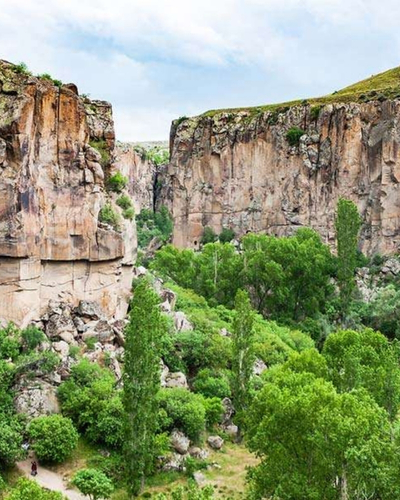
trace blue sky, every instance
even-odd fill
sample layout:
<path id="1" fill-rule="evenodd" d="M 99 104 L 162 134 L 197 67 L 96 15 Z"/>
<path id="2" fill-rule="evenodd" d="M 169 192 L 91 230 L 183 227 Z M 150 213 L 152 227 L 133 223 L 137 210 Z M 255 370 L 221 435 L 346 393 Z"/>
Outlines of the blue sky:
<path id="1" fill-rule="evenodd" d="M 0 0 L 0 58 L 15 62 L 25 61 L 34 73 L 47 72 L 64 81 L 77 83 L 80 91 L 113 104 L 117 138 L 128 141 L 168 139 L 171 120 L 180 116 L 198 114 L 209 109 L 263 104 L 325 94 L 381 71 L 400 65 L 400 3 L 395 0 L 225 0 Z"/>

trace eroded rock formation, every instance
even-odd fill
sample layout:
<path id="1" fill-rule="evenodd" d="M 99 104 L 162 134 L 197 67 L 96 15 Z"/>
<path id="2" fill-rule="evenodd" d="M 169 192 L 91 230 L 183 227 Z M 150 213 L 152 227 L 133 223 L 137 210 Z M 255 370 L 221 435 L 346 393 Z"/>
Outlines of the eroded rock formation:
<path id="1" fill-rule="evenodd" d="M 160 203 L 167 204 L 172 211 L 175 224 L 173 242 L 179 246 L 198 247 L 205 226 L 210 226 L 218 233 L 225 227 L 232 228 L 238 236 L 251 231 L 282 235 L 291 234 L 298 226 L 310 226 L 318 230 L 327 242 L 334 244 L 334 216 L 337 200 L 341 195 L 356 202 L 364 220 L 362 232 L 362 249 L 369 254 L 376 252 L 391 253 L 398 251 L 400 243 L 400 120 L 400 101 L 388 101 L 353 104 L 327 104 L 319 111 L 305 105 L 274 111 L 253 110 L 236 112 L 220 112 L 175 122 L 171 134 L 171 162 L 165 178 Z M 290 146 L 285 135 L 291 127 L 299 127 L 305 131 L 298 145 Z"/>
<path id="2" fill-rule="evenodd" d="M 114 132 L 111 107 L 108 103 L 79 97 L 77 89 L 73 84 L 57 86 L 50 80 L 36 78 L 22 72 L 17 72 L 14 65 L 0 60 L 0 319 L 23 325 L 45 313 L 50 299 L 61 300 L 76 306 L 81 299 L 96 301 L 109 316 L 122 317 L 126 312 L 131 280 L 131 268 L 135 254 L 135 222 L 121 219 L 119 229 L 98 220 L 100 209 L 107 204 L 117 210 L 115 203 L 116 195 L 105 190 L 105 180 L 114 155 Z"/>

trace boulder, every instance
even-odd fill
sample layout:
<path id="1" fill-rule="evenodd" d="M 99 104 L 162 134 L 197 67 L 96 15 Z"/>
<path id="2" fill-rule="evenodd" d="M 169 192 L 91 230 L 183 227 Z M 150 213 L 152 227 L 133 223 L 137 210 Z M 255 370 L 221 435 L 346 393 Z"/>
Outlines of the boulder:
<path id="1" fill-rule="evenodd" d="M 222 447 L 224 443 L 224 440 L 219 436 L 209 436 L 207 440 L 208 445 L 213 449 L 216 450 L 220 450 Z"/>
<path id="2" fill-rule="evenodd" d="M 59 354 L 62 359 L 64 359 L 68 357 L 69 353 L 69 347 L 68 343 L 62 340 L 58 342 L 53 342 L 52 345 L 53 349 Z"/>
<path id="3" fill-rule="evenodd" d="M 190 447 L 188 451 L 191 457 L 202 460 L 204 460 L 208 458 L 209 454 L 208 450 L 197 447 Z"/>
<path id="4" fill-rule="evenodd" d="M 253 366 L 253 374 L 257 376 L 260 376 L 262 373 L 268 369 L 267 365 L 265 364 L 263 360 L 259 359 L 256 359 Z"/>
<path id="5" fill-rule="evenodd" d="M 189 331 L 193 331 L 193 326 L 187 318 L 186 314 L 182 311 L 178 311 L 174 313 L 174 325 L 177 332 Z"/>
<path id="6" fill-rule="evenodd" d="M 17 412 L 23 414 L 27 415 L 28 419 L 36 418 L 36 417 L 60 412 L 60 409 L 56 393 L 57 391 L 56 387 L 41 379 L 35 379 L 31 380 L 25 378 L 19 382 L 16 388 L 16 395 L 14 400 L 14 404 Z"/>
<path id="7" fill-rule="evenodd" d="M 238 426 L 237 426 L 233 424 L 229 424 L 229 425 L 223 427 L 224 432 L 230 437 L 230 438 L 235 439 L 238 437 L 238 430 L 239 432 Z"/>
<path id="8" fill-rule="evenodd" d="M 175 451 L 182 455 L 186 455 L 188 452 L 190 444 L 190 440 L 189 439 L 185 434 L 180 431 L 176 429 L 172 431 L 171 436 L 171 444 Z"/>
<path id="9" fill-rule="evenodd" d="M 162 466 L 162 470 L 166 472 L 171 471 L 179 471 L 177 472 L 183 471 L 186 457 L 185 456 L 178 453 L 173 453 L 165 460 Z"/>
<path id="10" fill-rule="evenodd" d="M 96 302 L 84 300 L 81 300 L 77 308 L 76 313 L 80 316 L 85 317 L 96 320 L 100 319 L 103 315 L 98 304 Z"/>
<path id="11" fill-rule="evenodd" d="M 163 289 L 160 294 L 161 302 L 164 304 L 168 304 L 169 310 L 170 311 L 174 310 L 176 303 L 177 297 L 176 293 L 169 289 Z"/>
<path id="12" fill-rule="evenodd" d="M 204 486 L 204 485 L 206 482 L 207 481 L 205 475 L 200 471 L 195 471 L 193 474 L 193 478 L 195 482 L 198 486 Z"/>
<path id="13" fill-rule="evenodd" d="M 65 310 L 60 310 L 51 314 L 50 314 L 46 325 L 45 332 L 48 338 L 53 339 L 61 338 L 62 333 L 66 337 L 74 339 L 77 335 L 77 331 L 73 322 L 69 314 L 65 314 Z"/>
<path id="14" fill-rule="evenodd" d="M 175 372 L 173 373 L 168 373 L 165 379 L 165 387 L 170 388 L 183 388 L 187 389 L 188 387 L 187 379 L 184 373 L 180 372 Z"/>
<path id="15" fill-rule="evenodd" d="M 224 412 L 222 418 L 222 425 L 227 425 L 232 422 L 231 421 L 232 418 L 235 413 L 235 410 L 232 402 L 231 399 L 226 397 L 222 400 L 222 404 L 224 409 Z"/>

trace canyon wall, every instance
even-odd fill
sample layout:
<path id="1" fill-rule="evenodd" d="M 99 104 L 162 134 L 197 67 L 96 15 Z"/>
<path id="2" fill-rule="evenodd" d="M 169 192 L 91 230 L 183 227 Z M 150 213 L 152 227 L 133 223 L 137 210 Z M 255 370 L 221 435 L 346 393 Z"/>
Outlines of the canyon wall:
<path id="1" fill-rule="evenodd" d="M 99 220 L 100 209 L 106 205 L 117 212 L 121 211 L 115 202 L 118 195 L 104 189 L 108 170 L 112 173 L 115 141 L 111 105 L 102 101 L 92 101 L 79 95 L 76 87 L 72 84 L 59 86 L 47 79 L 33 77 L 9 63 L 0 60 L 0 319 L 26 325 L 29 321 L 38 319 L 46 310 L 49 300 L 53 299 L 76 305 L 82 299 L 96 301 L 108 316 L 120 318 L 126 313 L 136 249 L 135 222 L 120 218 L 119 228 Z"/>
<path id="2" fill-rule="evenodd" d="M 339 197 L 349 198 L 357 204 L 364 221 L 361 237 L 362 250 L 368 254 L 398 252 L 400 243 L 400 122 L 400 101 L 389 101 L 354 104 L 328 104 L 319 109 L 304 105 L 270 111 L 259 109 L 239 111 L 221 111 L 174 122 L 171 133 L 171 161 L 163 181 L 160 203 L 167 204 L 173 214 L 174 226 L 173 242 L 180 247 L 198 247 L 206 225 L 218 233 L 225 227 L 232 228 L 238 236 L 250 231 L 281 235 L 289 235 L 300 226 L 310 226 L 319 231 L 326 242 L 334 245 L 334 217 L 336 204 Z M 298 144 L 290 147 L 286 135 L 291 127 L 299 127 L 305 131 Z"/>

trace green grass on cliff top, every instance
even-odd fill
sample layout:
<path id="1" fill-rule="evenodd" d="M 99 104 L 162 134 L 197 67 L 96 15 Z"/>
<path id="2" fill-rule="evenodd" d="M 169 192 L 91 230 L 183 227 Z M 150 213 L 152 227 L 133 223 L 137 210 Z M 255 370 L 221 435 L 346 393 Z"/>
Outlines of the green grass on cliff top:
<path id="1" fill-rule="evenodd" d="M 333 103 L 366 102 L 374 100 L 383 100 L 387 99 L 400 98 L 400 66 L 382 73 L 375 75 L 351 85 L 339 91 L 334 92 L 325 96 L 301 100 L 295 100 L 282 103 L 272 104 L 255 107 L 247 107 L 211 110 L 206 112 L 201 116 L 213 116 L 219 113 L 245 111 L 257 114 L 257 113 L 267 111 L 276 111 L 302 104 L 306 102 L 313 106 L 322 106 L 326 104 Z"/>

